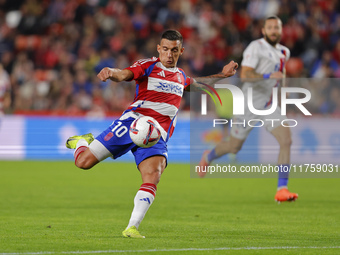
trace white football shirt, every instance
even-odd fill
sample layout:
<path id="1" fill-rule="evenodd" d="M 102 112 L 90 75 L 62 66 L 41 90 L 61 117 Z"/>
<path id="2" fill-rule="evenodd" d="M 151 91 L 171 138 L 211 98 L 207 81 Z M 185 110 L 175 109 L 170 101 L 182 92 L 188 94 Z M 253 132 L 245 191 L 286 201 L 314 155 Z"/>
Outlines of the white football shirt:
<path id="1" fill-rule="evenodd" d="M 288 60 L 290 56 L 290 52 L 288 48 L 280 44 L 276 44 L 275 47 L 271 45 L 263 38 L 256 40 L 251 42 L 245 50 L 243 54 L 243 59 L 240 66 L 247 66 L 255 69 L 255 73 L 265 74 L 274 72 L 279 71 L 283 72 L 285 65 Z M 258 82 L 254 83 L 246 83 L 242 86 L 245 93 L 250 86 L 253 88 L 253 98 L 254 106 L 256 105 L 260 107 L 266 105 L 271 97 L 273 87 L 279 85 L 278 81 L 272 79 L 270 80 L 262 80 Z M 244 94 L 247 98 L 247 93 Z"/>

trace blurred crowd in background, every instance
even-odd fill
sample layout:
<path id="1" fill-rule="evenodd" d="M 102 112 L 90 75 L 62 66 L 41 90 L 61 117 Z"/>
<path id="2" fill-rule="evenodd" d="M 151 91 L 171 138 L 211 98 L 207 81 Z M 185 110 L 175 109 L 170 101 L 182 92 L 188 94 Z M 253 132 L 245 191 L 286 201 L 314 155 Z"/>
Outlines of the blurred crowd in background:
<path id="1" fill-rule="evenodd" d="M 159 42 L 161 33 L 166 29 L 178 29 L 184 37 L 185 52 L 180 60 L 179 65 L 191 77 L 210 75 L 221 71 L 223 66 L 232 59 L 240 63 L 243 51 L 251 41 L 262 37 L 261 30 L 263 19 L 269 15 L 276 14 L 283 20 L 283 34 L 281 43 L 291 49 L 291 60 L 286 64 L 288 77 L 318 78 L 324 82 L 311 83 L 306 85 L 318 99 L 312 105 L 314 112 L 322 114 L 340 114 L 340 85 L 325 78 L 340 78 L 340 3 L 336 0 L 307 0 L 303 1 L 273 0 L 170 0 L 0 0 L 0 81 L 10 83 L 11 88 L 9 98 L 3 100 L 2 104 L 6 113 L 46 114 L 55 115 L 82 115 L 98 117 L 121 113 L 134 98 L 135 87 L 133 82 L 114 83 L 110 81 L 102 82 L 95 76 L 104 67 L 125 68 L 137 60 L 157 56 L 156 46 Z M 182 108 L 189 109 L 188 96 L 185 96 Z"/>

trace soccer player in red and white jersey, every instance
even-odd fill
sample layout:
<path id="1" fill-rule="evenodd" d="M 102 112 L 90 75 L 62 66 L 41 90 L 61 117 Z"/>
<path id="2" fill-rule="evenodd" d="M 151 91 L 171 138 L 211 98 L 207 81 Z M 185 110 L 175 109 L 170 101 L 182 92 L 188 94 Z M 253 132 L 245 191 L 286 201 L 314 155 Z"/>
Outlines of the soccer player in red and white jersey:
<path id="1" fill-rule="evenodd" d="M 145 238 L 139 233 L 138 228 L 147 211 L 155 198 L 158 183 L 163 172 L 167 165 L 167 148 L 166 143 L 173 133 L 181 100 L 184 90 L 189 90 L 189 86 L 200 86 L 196 83 L 200 78 L 193 79 L 186 76 L 183 70 L 177 67 L 178 60 L 184 51 L 182 34 L 175 30 L 168 30 L 163 33 L 157 49 L 159 57 L 136 61 L 133 65 L 122 70 L 108 67 L 102 69 L 97 76 L 103 81 L 110 79 L 116 82 L 136 80 L 136 92 L 134 100 L 125 112 L 95 139 L 91 134 L 70 137 L 66 143 L 67 148 L 75 149 L 74 157 L 76 166 L 83 169 L 88 169 L 110 156 L 115 159 L 130 151 L 134 154 L 136 164 L 140 172 L 143 183 L 139 189 L 134 199 L 134 206 L 128 226 L 123 232 L 124 237 Z M 149 148 L 142 148 L 135 145 L 130 139 L 128 130 L 132 122 L 138 117 L 143 115 L 153 117 L 160 123 L 162 136 L 157 144 Z M 224 67 L 221 74 L 209 76 L 213 82 L 234 75 L 239 64 L 232 61 Z"/>
<path id="2" fill-rule="evenodd" d="M 282 32 L 282 21 L 276 16 L 269 16 L 265 21 L 262 30 L 263 38 L 253 41 L 244 51 L 243 56 L 241 74 L 241 79 L 248 81 L 252 79 L 258 82 L 244 82 L 243 89 L 246 103 L 248 94 L 247 91 L 250 86 L 253 90 L 253 104 L 255 109 L 263 110 L 271 108 L 272 88 L 278 86 L 280 80 L 284 79 L 285 75 L 285 64 L 289 58 L 290 52 L 288 48 L 279 44 Z M 264 126 L 276 139 L 280 145 L 280 149 L 278 159 L 278 164 L 280 167 L 276 194 L 274 198 L 277 202 L 292 201 L 297 199 L 298 195 L 289 191 L 287 187 L 290 164 L 291 131 L 289 127 L 280 126 L 281 120 L 272 125 L 267 122 Z M 214 160 L 228 153 L 236 153 L 241 149 L 243 144 L 254 126 L 233 125 L 231 129 L 231 135 L 229 140 L 221 142 L 211 151 L 206 151 L 203 155 L 200 164 L 202 170 Z M 256 119 L 261 120 L 269 116 L 261 116 L 245 111 L 244 120 Z M 282 117 L 279 106 L 274 113 L 270 115 L 270 119 L 283 120 L 285 116 Z M 202 177 L 207 173 L 201 170 L 198 174 Z M 240 121 L 235 117 L 235 123 Z"/>

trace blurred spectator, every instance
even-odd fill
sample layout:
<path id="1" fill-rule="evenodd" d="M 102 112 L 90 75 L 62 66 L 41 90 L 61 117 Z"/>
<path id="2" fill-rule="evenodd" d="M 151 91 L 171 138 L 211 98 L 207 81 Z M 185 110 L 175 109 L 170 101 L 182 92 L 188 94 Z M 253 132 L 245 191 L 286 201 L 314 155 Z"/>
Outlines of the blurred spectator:
<path id="1" fill-rule="evenodd" d="M 52 114 L 87 114 L 92 117 L 121 112 L 133 100 L 134 94 L 134 84 L 128 82 L 120 84 L 98 81 L 96 74 L 105 66 L 124 68 L 132 62 L 150 55 L 158 56 L 154 44 L 159 42 L 160 33 L 167 28 L 177 29 L 183 34 L 185 53 L 179 64 L 194 76 L 208 75 L 217 71 L 231 58 L 241 63 L 243 49 L 253 40 L 261 37 L 262 19 L 269 15 L 277 15 L 283 20 L 283 34 L 282 43 L 291 49 L 292 58 L 287 67 L 288 76 L 296 78 L 302 76 L 323 78 L 340 77 L 340 2 L 333 0 L 325 1 L 315 0 L 303 1 L 273 0 L 227 0 L 175 0 L 171 1 L 161 0 L 124 1 L 120 0 L 52 0 L 48 1 L 32 0 L 23 0 L 17 1 L 5 0 L 0 2 L 0 60 L 12 83 L 12 96 L 11 111 L 18 112 L 25 110 L 46 111 Z M 325 113 L 333 112 L 334 104 L 322 102 L 330 99 L 331 89 L 325 89 L 313 82 L 309 88 L 316 94 L 322 95 L 314 110 Z M 183 107 L 188 110 L 189 100 L 183 100 Z"/>
<path id="2" fill-rule="evenodd" d="M 10 107 L 11 101 L 10 93 L 11 87 L 10 79 L 8 74 L 6 70 L 3 67 L 1 63 L 0 66 L 0 118 L 3 113 L 7 112 Z"/>
<path id="3" fill-rule="evenodd" d="M 87 95 L 92 95 L 92 92 L 93 88 L 92 84 L 89 80 L 89 76 L 84 69 L 80 69 L 78 71 L 77 69 L 75 76 L 75 80 L 73 84 L 73 94 L 77 96 L 77 94 L 84 93 L 89 94 Z"/>
<path id="4" fill-rule="evenodd" d="M 331 103 L 333 107 L 331 112 L 338 117 L 340 117 L 340 99 L 339 101 L 340 95 L 340 88 L 338 87 L 333 87 L 331 93 Z"/>
<path id="5" fill-rule="evenodd" d="M 317 60 L 312 69 L 311 73 L 312 77 L 319 78 L 335 77 L 334 76 L 334 74 L 336 70 L 337 70 L 339 66 L 337 62 L 332 58 L 332 55 L 330 51 L 327 50 L 323 52 L 322 57 L 321 59 Z"/>
<path id="6" fill-rule="evenodd" d="M 107 67 L 115 67 L 115 61 L 111 54 L 109 49 L 107 48 L 101 48 L 99 58 L 96 64 L 95 66 L 94 64 L 94 69 L 96 73 L 99 73 L 102 68 Z"/>

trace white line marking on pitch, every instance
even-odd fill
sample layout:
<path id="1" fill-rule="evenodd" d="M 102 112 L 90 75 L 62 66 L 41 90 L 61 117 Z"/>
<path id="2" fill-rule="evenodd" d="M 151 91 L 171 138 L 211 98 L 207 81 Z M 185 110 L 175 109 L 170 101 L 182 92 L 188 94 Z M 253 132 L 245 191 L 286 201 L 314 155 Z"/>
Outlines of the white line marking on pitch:
<path id="1" fill-rule="evenodd" d="M 112 250 L 90 251 L 66 251 L 54 252 L 50 251 L 33 252 L 11 253 L 0 253 L 0 255 L 33 255 L 56 254 L 90 254 L 111 253 L 128 253 L 151 252 L 168 252 L 179 251 L 177 252 L 184 251 L 207 251 L 230 250 L 257 250 L 286 249 L 340 249 L 340 246 L 326 247 L 313 247 L 315 246 L 307 247 L 294 247 L 296 246 L 288 247 L 283 246 L 281 247 L 231 247 L 209 248 L 194 248 L 172 249 L 160 249 L 138 250 Z"/>

